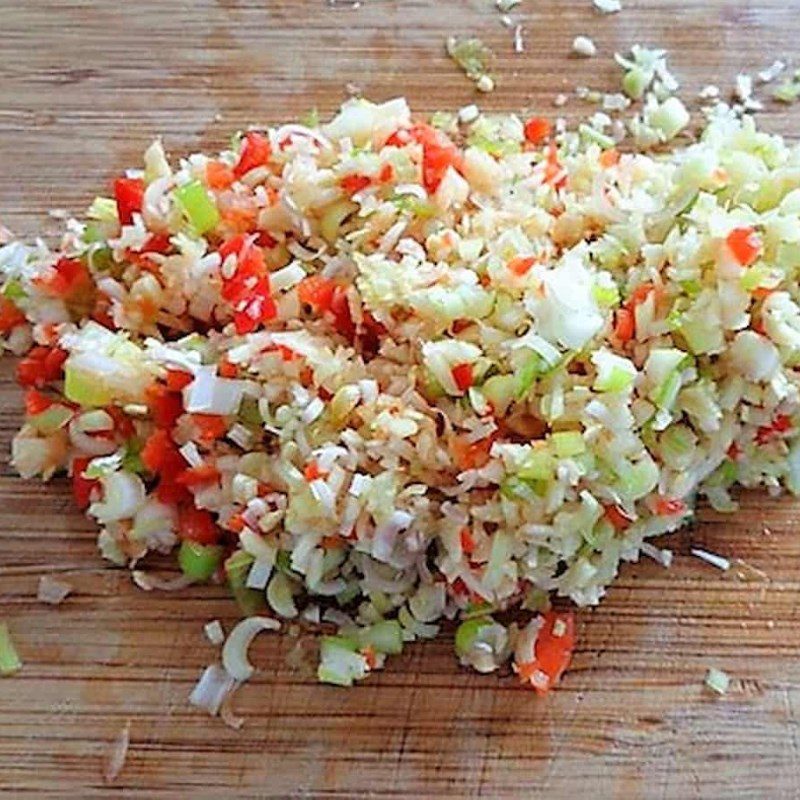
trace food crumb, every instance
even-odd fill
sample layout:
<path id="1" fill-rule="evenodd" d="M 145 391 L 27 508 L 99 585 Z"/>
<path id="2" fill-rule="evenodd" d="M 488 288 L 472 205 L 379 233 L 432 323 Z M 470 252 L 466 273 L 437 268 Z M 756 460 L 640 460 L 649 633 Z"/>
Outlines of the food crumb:
<path id="1" fill-rule="evenodd" d="M 129 720 L 123 727 L 109 749 L 103 773 L 103 776 L 106 783 L 112 783 L 120 773 L 124 765 L 129 748 L 131 724 Z"/>
<path id="2" fill-rule="evenodd" d="M 620 12 L 622 9 L 622 5 L 621 0 L 593 0 L 593 5 L 595 9 L 604 14 L 611 14 Z"/>
<path id="3" fill-rule="evenodd" d="M 582 57 L 589 58 L 595 56 L 597 52 L 597 48 L 592 39 L 586 36 L 580 35 L 573 40 L 572 47 L 573 52 Z"/>
<path id="4" fill-rule="evenodd" d="M 484 93 L 488 93 L 492 92 L 495 88 L 495 83 L 491 76 L 485 74 L 480 77 L 476 83 L 476 88 L 480 91 Z"/>

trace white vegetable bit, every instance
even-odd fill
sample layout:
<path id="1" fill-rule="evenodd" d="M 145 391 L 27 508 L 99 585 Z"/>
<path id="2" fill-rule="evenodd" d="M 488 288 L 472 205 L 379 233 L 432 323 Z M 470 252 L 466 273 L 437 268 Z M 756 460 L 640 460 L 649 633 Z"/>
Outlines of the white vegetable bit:
<path id="1" fill-rule="evenodd" d="M 215 645 L 222 644 L 225 638 L 224 630 L 219 620 L 212 620 L 204 625 L 204 633 L 209 642 Z"/>
<path id="2" fill-rule="evenodd" d="M 709 668 L 706 675 L 705 684 L 709 689 L 719 695 L 726 694 L 730 686 L 731 680 L 728 674 L 716 668 Z"/>
<path id="3" fill-rule="evenodd" d="M 593 5 L 595 9 L 605 14 L 610 14 L 620 12 L 622 9 L 622 5 L 621 0 L 593 0 Z"/>
<path id="4" fill-rule="evenodd" d="M 691 554 L 724 571 L 727 571 L 730 567 L 730 561 L 726 558 L 699 548 L 691 548 Z"/>
<path id="5" fill-rule="evenodd" d="M 573 40 L 572 47 L 573 52 L 582 57 L 590 58 L 596 55 L 597 49 L 592 39 L 586 36 L 580 35 Z"/>

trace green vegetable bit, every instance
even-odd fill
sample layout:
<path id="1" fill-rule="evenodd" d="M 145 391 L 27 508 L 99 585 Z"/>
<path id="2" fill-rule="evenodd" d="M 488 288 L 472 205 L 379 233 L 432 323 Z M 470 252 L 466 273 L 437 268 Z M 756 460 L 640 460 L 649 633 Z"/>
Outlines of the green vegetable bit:
<path id="1" fill-rule="evenodd" d="M 176 199 L 182 208 L 192 226 L 197 233 L 202 235 L 216 227 L 220 220 L 220 216 L 217 207 L 200 181 L 194 180 L 176 189 L 174 194 Z"/>
<path id="2" fill-rule="evenodd" d="M 11 638 L 7 625 L 4 623 L 0 623 L 0 675 L 4 676 L 8 676 L 18 671 L 22 668 L 22 663 L 17 653 Z"/>
<path id="3" fill-rule="evenodd" d="M 178 561 L 182 571 L 189 578 L 193 580 L 202 581 L 209 579 L 214 573 L 219 565 L 223 554 L 223 547 L 215 545 L 205 545 L 185 539 L 181 544 L 178 555 Z"/>

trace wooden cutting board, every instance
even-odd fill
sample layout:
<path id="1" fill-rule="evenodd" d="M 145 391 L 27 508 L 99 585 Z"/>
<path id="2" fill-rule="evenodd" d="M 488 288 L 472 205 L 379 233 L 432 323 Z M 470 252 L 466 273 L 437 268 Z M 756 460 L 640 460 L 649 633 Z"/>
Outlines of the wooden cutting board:
<path id="1" fill-rule="evenodd" d="M 578 651 L 561 688 L 543 701 L 510 679 L 469 674 L 457 667 L 449 638 L 414 647 L 353 692 L 320 686 L 286 665 L 296 638 L 267 636 L 253 647 L 260 673 L 236 698 L 247 724 L 237 733 L 191 709 L 185 700 L 204 666 L 216 657 L 201 628 L 212 617 L 231 624 L 236 613 L 221 588 L 198 588 L 174 594 L 142 593 L 122 571 L 107 569 L 96 554 L 92 527 L 72 510 L 66 487 L 19 481 L 6 464 L 21 399 L 7 362 L 0 373 L 0 438 L 4 464 L 0 481 L 0 614 L 9 624 L 26 666 L 16 677 L 0 680 L 0 797 L 103 797 L 547 798 L 800 798 L 800 633 L 800 537 L 796 534 L 798 503 L 748 494 L 739 513 L 726 517 L 703 511 L 697 524 L 669 539 L 678 556 L 669 572 L 651 562 L 626 566 L 601 607 L 580 612 Z M 251 123 L 294 118 L 313 106 L 329 113 L 343 98 L 347 83 L 380 100 L 404 93 L 419 112 L 478 102 L 484 107 L 554 114 L 553 97 L 582 84 L 610 91 L 619 80 L 610 56 L 636 42 L 667 47 L 689 98 L 710 81 L 729 91 L 737 71 L 764 69 L 774 58 L 795 56 L 800 33 L 798 0 L 623 0 L 625 11 L 612 17 L 593 13 L 590 0 L 524 0 L 510 15 L 524 26 L 525 52 L 517 55 L 492 1 L 362 0 L 360 7 L 317 0 L 205 0 L 134 3 L 0 0 L 0 221 L 22 235 L 53 234 L 60 224 L 47 210 L 79 211 L 159 133 L 174 154 L 223 144 L 230 132 Z M 479 98 L 443 54 L 444 38 L 451 33 L 480 34 L 497 52 L 498 91 Z M 720 572 L 688 555 L 693 544 L 746 561 L 765 575 L 748 582 Z M 102 753 L 129 720 L 131 745 L 127 764 L 112 788 L 102 784 Z M 71 581 L 76 591 L 61 607 L 49 608 L 34 601 L 38 577 L 49 572 Z M 800 130 L 800 115 L 767 102 L 762 125 L 790 135 Z M 713 699 L 702 688 L 708 666 L 723 668 L 735 678 L 729 696 Z M 590 61 L 569 57 L 572 38 L 591 34 L 601 54 Z M 590 110 L 573 98 L 561 113 L 573 121 Z"/>

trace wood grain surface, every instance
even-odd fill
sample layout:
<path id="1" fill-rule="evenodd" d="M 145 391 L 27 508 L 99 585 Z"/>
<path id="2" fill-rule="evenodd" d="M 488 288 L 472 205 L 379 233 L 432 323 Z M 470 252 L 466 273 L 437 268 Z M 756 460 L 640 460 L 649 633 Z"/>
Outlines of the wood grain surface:
<path id="1" fill-rule="evenodd" d="M 669 572 L 651 562 L 627 566 L 599 609 L 581 611 L 575 664 L 558 691 L 542 701 L 507 677 L 469 675 L 455 664 L 450 639 L 416 646 L 352 692 L 318 685 L 285 664 L 296 638 L 267 636 L 253 647 L 259 675 L 236 696 L 247 723 L 236 733 L 187 706 L 187 694 L 215 652 L 202 636 L 202 624 L 214 616 L 231 623 L 236 612 L 221 588 L 198 588 L 172 594 L 144 593 L 133 587 L 126 573 L 106 568 L 94 551 L 95 532 L 72 508 L 64 485 L 42 486 L 13 477 L 6 458 L 20 403 L 9 362 L 0 367 L 0 614 L 9 624 L 26 666 L 16 677 L 0 680 L 0 797 L 281 798 L 609 798 L 619 800 L 711 798 L 800 798 L 800 544 L 797 503 L 750 494 L 731 518 L 703 511 L 697 524 L 669 540 L 678 557 Z M 59 225 L 46 211 L 59 207 L 76 213 L 158 133 L 174 154 L 223 144 L 231 131 L 251 123 L 292 118 L 313 106 L 329 112 L 343 99 L 348 82 L 377 99 L 404 93 L 417 110 L 453 109 L 478 99 L 484 107 L 554 113 L 552 97 L 579 84 L 611 90 L 618 78 L 609 56 L 637 41 L 666 46 L 689 97 L 710 81 L 729 91 L 737 71 L 762 69 L 775 58 L 796 56 L 800 32 L 798 0 L 624 0 L 624 13 L 604 17 L 592 11 L 590 0 L 524 0 L 511 15 L 525 26 L 526 51 L 517 55 L 492 0 L 362 0 L 360 7 L 320 0 L 140 0 L 136 3 L 0 0 L 0 221 L 24 236 L 52 235 Z M 443 55 L 443 38 L 452 33 L 479 34 L 495 49 L 498 90 L 480 98 Z M 767 576 L 748 582 L 720 572 L 688 555 L 692 545 L 744 559 Z M 103 752 L 128 720 L 131 724 L 129 759 L 113 787 L 102 783 Z M 35 602 L 37 579 L 47 572 L 69 579 L 76 591 L 57 609 Z M 800 115 L 769 103 L 760 118 L 767 129 L 791 135 L 800 132 Z M 735 676 L 729 696 L 714 699 L 703 690 L 704 672 L 712 664 Z M 580 33 L 594 37 L 601 55 L 589 61 L 570 57 L 571 40 Z M 562 112 L 573 121 L 588 110 L 573 98 Z"/>

